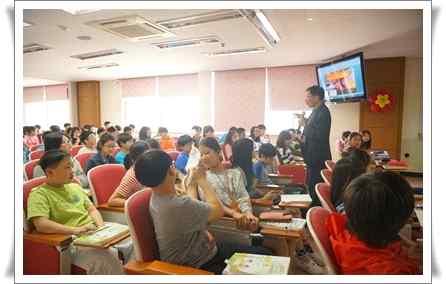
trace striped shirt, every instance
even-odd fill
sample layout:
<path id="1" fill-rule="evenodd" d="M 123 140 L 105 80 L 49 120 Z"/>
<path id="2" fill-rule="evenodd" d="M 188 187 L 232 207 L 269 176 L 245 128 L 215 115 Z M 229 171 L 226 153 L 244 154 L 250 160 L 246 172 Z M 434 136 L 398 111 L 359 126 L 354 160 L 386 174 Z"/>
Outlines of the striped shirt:
<path id="1" fill-rule="evenodd" d="M 279 162 L 280 160 L 280 164 L 288 164 L 295 160 L 294 159 L 292 155 L 291 149 L 287 148 L 285 148 L 277 147 Z"/>
<path id="2" fill-rule="evenodd" d="M 140 190 L 144 188 L 144 186 L 139 183 L 136 178 L 135 173 L 133 165 L 126 173 L 124 177 L 122 179 L 119 185 L 116 189 L 118 196 L 123 198 L 124 199 L 128 199 L 131 195 Z"/>

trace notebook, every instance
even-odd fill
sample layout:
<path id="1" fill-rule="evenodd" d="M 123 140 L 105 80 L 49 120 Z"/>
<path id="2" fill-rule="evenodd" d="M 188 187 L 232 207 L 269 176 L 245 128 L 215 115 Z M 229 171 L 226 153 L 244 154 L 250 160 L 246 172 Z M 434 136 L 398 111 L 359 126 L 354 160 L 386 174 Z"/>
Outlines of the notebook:
<path id="1" fill-rule="evenodd" d="M 276 229 L 294 231 L 300 231 L 304 228 L 306 224 L 306 220 L 301 218 L 293 218 L 292 217 L 291 222 L 280 222 L 260 221 L 258 225 L 262 228 L 271 229 Z"/>
<path id="2" fill-rule="evenodd" d="M 281 197 L 281 202 L 285 203 L 300 202 L 312 202 L 312 200 L 309 194 L 283 194 L 279 197 Z"/>
<path id="3" fill-rule="evenodd" d="M 88 246 L 102 248 L 108 247 L 110 244 L 115 243 L 112 241 L 118 241 L 128 236 L 129 232 L 128 226 L 117 223 L 105 222 L 105 225 L 103 227 L 99 228 L 93 233 L 85 234 L 79 236 L 74 239 L 73 244 L 81 246 Z"/>
<path id="4" fill-rule="evenodd" d="M 224 275 L 286 275 L 288 272 L 290 264 L 290 258 L 288 257 L 271 256 L 267 255 L 261 255 L 240 253 L 236 253 L 231 256 L 231 258 L 225 261 L 227 265 L 223 272 Z"/>

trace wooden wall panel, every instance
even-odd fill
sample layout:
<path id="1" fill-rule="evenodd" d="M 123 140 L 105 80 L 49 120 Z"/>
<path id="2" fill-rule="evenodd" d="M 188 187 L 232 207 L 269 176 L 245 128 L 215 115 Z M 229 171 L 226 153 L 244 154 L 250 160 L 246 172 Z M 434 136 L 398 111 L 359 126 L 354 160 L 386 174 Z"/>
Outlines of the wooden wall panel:
<path id="1" fill-rule="evenodd" d="M 77 92 L 78 114 L 78 125 L 81 126 L 85 124 L 91 124 L 97 127 L 101 126 L 100 113 L 100 87 L 98 81 L 86 81 L 84 82 L 77 82 Z"/>

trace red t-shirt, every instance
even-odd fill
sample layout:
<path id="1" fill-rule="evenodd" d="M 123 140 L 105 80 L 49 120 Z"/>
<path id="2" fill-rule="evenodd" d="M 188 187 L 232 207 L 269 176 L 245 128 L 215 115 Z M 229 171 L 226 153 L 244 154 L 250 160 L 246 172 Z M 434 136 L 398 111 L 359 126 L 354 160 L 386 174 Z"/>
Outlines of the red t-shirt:
<path id="1" fill-rule="evenodd" d="M 336 258 L 337 263 L 342 274 L 418 274 L 420 273 L 416 262 L 408 258 L 406 253 L 402 250 L 400 241 L 396 241 L 381 249 L 369 247 L 346 229 L 347 220 L 346 215 L 342 215 L 337 213 L 332 213 L 327 220 L 326 225 L 329 233 L 331 245 Z"/>

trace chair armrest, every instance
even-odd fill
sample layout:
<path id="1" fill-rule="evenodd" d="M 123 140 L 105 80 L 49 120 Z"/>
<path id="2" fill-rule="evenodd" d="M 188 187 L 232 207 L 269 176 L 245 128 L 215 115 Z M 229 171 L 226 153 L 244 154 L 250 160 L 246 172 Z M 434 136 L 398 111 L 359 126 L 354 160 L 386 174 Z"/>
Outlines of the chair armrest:
<path id="1" fill-rule="evenodd" d="M 298 231 L 284 230 L 278 229 L 274 229 L 264 228 L 260 230 L 260 233 L 263 235 L 273 237 L 292 238 L 301 238 L 303 237 L 303 233 L 302 230 Z"/>
<path id="2" fill-rule="evenodd" d="M 124 267 L 125 272 L 128 274 L 151 275 L 212 275 L 213 273 L 203 270 L 190 267 L 173 264 L 161 261 L 156 260 L 150 262 L 132 261 L 128 262 Z"/>
<path id="3" fill-rule="evenodd" d="M 273 201 L 272 200 L 262 199 L 251 199 L 251 204 L 256 206 L 265 207 L 271 207 L 273 205 Z"/>
<path id="4" fill-rule="evenodd" d="M 56 234 L 44 234 L 35 232 L 29 233 L 24 232 L 24 239 L 27 240 L 33 241 L 33 242 L 45 244 L 51 246 L 65 246 L 69 245 L 72 241 L 72 236 L 70 235 Z"/>
<path id="5" fill-rule="evenodd" d="M 100 204 L 102 205 L 98 205 L 97 208 L 99 210 L 109 211 L 125 213 L 124 207 L 118 207 L 110 206 L 107 204 Z"/>

